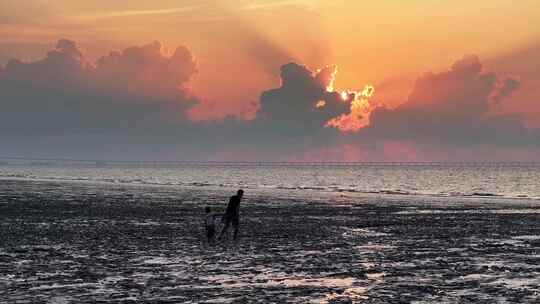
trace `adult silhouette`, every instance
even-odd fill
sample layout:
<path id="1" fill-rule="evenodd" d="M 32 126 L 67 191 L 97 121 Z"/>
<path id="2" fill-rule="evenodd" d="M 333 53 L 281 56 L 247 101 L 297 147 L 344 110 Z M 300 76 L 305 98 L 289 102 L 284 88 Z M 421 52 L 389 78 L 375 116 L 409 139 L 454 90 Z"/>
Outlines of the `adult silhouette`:
<path id="1" fill-rule="evenodd" d="M 219 239 L 221 239 L 228 230 L 230 225 L 232 224 L 234 231 L 234 239 L 236 240 L 238 235 L 239 227 L 239 213 L 240 203 L 242 199 L 244 191 L 241 189 L 237 191 L 237 194 L 230 197 L 228 205 L 225 213 L 223 217 L 224 226 L 220 234 Z"/>

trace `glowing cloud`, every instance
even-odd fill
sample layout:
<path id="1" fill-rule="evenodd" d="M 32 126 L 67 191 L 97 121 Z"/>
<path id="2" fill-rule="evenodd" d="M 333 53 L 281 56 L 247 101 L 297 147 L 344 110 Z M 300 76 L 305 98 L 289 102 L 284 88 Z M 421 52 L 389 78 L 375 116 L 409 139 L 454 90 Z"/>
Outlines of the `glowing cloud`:
<path id="1" fill-rule="evenodd" d="M 326 101 L 322 100 L 319 100 L 315 105 L 316 108 L 321 108 L 325 106 L 326 105 Z"/>
<path id="2" fill-rule="evenodd" d="M 366 126 L 369 125 L 369 118 L 374 108 L 368 100 L 374 95 L 374 86 L 367 85 L 361 92 L 351 91 L 345 91 L 341 92 L 341 98 L 345 101 L 350 102 L 350 112 L 346 114 L 343 114 L 328 121 L 325 125 L 325 127 L 334 127 L 344 132 L 357 131 Z"/>

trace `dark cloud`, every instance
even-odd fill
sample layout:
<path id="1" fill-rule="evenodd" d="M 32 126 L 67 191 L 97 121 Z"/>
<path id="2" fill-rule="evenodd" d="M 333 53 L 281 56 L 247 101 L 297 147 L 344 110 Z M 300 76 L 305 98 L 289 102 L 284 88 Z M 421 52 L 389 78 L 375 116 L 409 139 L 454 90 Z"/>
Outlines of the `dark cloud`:
<path id="1" fill-rule="evenodd" d="M 406 102 L 394 109 L 378 108 L 371 113 L 370 119 L 371 125 L 363 130 L 358 134 L 365 139 L 411 141 L 420 144 L 434 144 L 460 146 L 482 144 L 527 144 L 538 132 L 524 128 L 518 115 L 495 115 L 491 112 L 495 104 L 506 101 L 511 94 L 519 87 L 520 82 L 512 78 L 502 78 L 493 73 L 483 71 L 482 65 L 476 56 L 467 56 L 453 64 L 449 71 L 438 73 L 428 73 L 418 78 Z"/>
<path id="2" fill-rule="evenodd" d="M 261 124 L 270 130 L 302 135 L 313 134 L 321 131 L 328 120 L 348 111 L 349 103 L 343 100 L 340 94 L 332 90 L 328 90 L 332 85 L 337 68 L 333 66 L 326 67 L 315 73 L 303 66 L 295 63 L 290 63 L 281 67 L 281 87 L 263 92 L 260 99 L 260 108 L 257 114 L 256 122 Z"/>
<path id="3" fill-rule="evenodd" d="M 170 56 L 163 55 L 158 42 L 110 53 L 94 62 L 89 62 L 75 42 L 62 39 L 43 59 L 29 62 L 13 59 L 0 69 L 0 139 L 4 144 L 0 148 L 0 154 L 67 157 L 108 158 L 276 160 L 301 160 L 424 159 L 445 153 L 445 160 L 455 150 L 467 156 L 468 151 L 490 151 L 489 147 L 503 147 L 509 151 L 538 147 L 540 131 L 523 127 L 521 116 L 515 115 L 494 115 L 493 107 L 510 102 L 521 81 L 484 71 L 478 57 L 469 56 L 457 61 L 447 72 L 427 73 L 418 78 L 406 102 L 396 108 L 370 108 L 369 125 L 357 131 L 343 132 L 331 127 L 325 127 L 330 120 L 350 112 L 355 101 L 360 100 L 357 92 L 341 93 L 333 89 L 337 68 L 331 65 L 315 72 L 297 63 L 284 64 L 280 70 L 281 86 L 261 93 L 258 111 L 253 121 L 230 117 L 218 122 L 196 122 L 188 120 L 187 111 L 199 102 L 186 87 L 197 71 L 195 60 L 188 49 L 180 47 Z"/>
<path id="4" fill-rule="evenodd" d="M 210 138 L 217 154 L 212 158 L 221 159 L 248 159 L 253 160 L 262 159 L 289 160 L 294 157 L 301 158 L 307 151 L 336 143 L 340 138 L 340 132 L 336 129 L 324 127 L 325 123 L 332 118 L 347 112 L 354 96 L 348 96 L 349 100 L 343 100 L 341 94 L 331 89 L 336 72 L 336 66 L 328 66 L 316 72 L 294 62 L 281 66 L 280 73 L 281 83 L 280 87 L 263 92 L 260 97 L 260 106 L 255 118 L 249 121 L 240 120 L 230 117 L 221 122 L 198 124 L 199 129 L 204 128 L 207 133 L 204 137 Z"/>
<path id="5" fill-rule="evenodd" d="M 157 42 L 144 46 L 128 48 L 122 52 L 114 52 L 100 59 L 95 63 L 88 62 L 75 42 L 63 39 L 58 41 L 55 49 L 49 52 L 44 59 L 27 63 L 14 59 L 9 61 L 0 76 L 0 98 L 3 110 L 0 114 L 0 126 L 3 131 L 16 129 L 37 135 L 44 134 L 61 134 L 79 133 L 106 132 L 134 133 L 171 132 L 171 126 L 180 125 L 185 122 L 185 111 L 198 102 L 183 86 L 196 72 L 196 67 L 193 57 L 186 48 L 180 46 L 170 58 L 161 54 L 161 45 Z"/>

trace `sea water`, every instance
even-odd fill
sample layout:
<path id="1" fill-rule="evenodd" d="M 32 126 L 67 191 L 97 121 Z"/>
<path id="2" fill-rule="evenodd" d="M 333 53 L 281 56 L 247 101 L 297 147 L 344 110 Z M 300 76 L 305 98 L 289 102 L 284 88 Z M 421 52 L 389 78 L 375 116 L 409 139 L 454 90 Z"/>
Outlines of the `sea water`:
<path id="1" fill-rule="evenodd" d="M 540 166 L 477 166 L 437 165 L 323 166 L 287 165 L 269 166 L 244 165 L 86 165 L 30 164 L 2 164 L 0 168 L 0 179 L 48 180 L 98 182 L 121 184 L 163 185 L 174 186 L 239 188 L 252 189 L 262 188 L 267 189 L 291 189 L 314 192 L 319 191 L 373 193 L 404 195 L 473 196 L 540 199 Z"/>

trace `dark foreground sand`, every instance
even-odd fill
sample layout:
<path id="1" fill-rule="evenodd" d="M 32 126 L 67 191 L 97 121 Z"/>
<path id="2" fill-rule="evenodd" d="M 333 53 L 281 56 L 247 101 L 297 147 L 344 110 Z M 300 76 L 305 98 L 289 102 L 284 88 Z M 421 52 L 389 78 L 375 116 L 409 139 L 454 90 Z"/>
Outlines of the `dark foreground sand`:
<path id="1" fill-rule="evenodd" d="M 300 193 L 274 192 L 247 193 L 247 201 L 242 205 L 241 239 L 238 243 L 226 242 L 210 249 L 201 243 L 202 206 L 209 205 L 223 207 L 230 192 L 205 190 L 15 181 L 0 181 L 0 303 L 294 303 L 540 303 L 540 202 L 493 199 L 455 199 L 412 197 L 346 197 L 319 194 L 315 197 Z"/>

